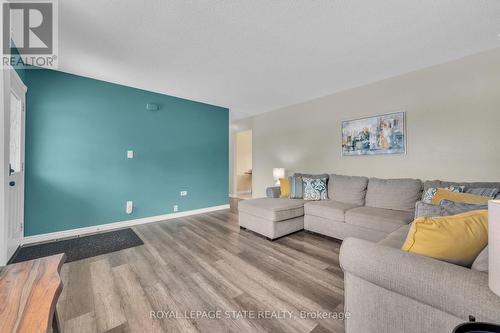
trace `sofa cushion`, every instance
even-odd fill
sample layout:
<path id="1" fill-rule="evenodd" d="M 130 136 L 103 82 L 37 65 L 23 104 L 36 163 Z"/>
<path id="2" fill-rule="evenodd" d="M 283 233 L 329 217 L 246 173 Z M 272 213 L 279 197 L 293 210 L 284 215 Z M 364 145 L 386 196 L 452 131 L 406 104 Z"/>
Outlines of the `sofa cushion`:
<path id="1" fill-rule="evenodd" d="M 500 193 L 500 189 L 498 188 L 470 188 L 466 190 L 466 193 L 482 196 L 495 197 Z"/>
<path id="2" fill-rule="evenodd" d="M 432 200 L 432 204 L 438 205 L 443 200 L 447 200 L 455 202 L 462 203 L 481 205 L 488 204 L 488 200 L 494 199 L 491 197 L 487 197 L 475 195 L 467 193 L 461 193 L 451 192 L 444 189 L 438 189 L 435 196 Z"/>
<path id="3" fill-rule="evenodd" d="M 276 222 L 298 217 L 304 215 L 304 201 L 299 199 L 271 198 L 257 198 L 259 199 L 244 200 L 239 202 L 238 206 L 238 210 L 246 213 L 252 215 Z"/>
<path id="4" fill-rule="evenodd" d="M 269 198 L 279 198 L 281 195 L 281 191 L 279 186 L 274 186 L 272 187 L 268 187 L 266 190 L 266 196 Z"/>
<path id="5" fill-rule="evenodd" d="M 408 235 L 409 229 L 410 231 L 411 224 L 407 224 L 409 225 L 404 225 L 400 227 L 391 233 L 384 239 L 382 241 L 378 242 L 378 244 L 394 248 L 401 249 L 401 248 L 405 242 Z"/>
<path id="6" fill-rule="evenodd" d="M 381 208 L 367 207 L 359 207 L 347 211 L 345 215 L 345 222 L 355 225 L 384 232 L 389 233 L 397 229 L 402 225 L 407 224 L 412 221 L 414 216 L 413 212 L 393 210 Z"/>
<path id="7" fill-rule="evenodd" d="M 488 209 L 488 205 L 486 204 L 479 205 L 455 202 L 446 199 L 442 199 L 439 205 L 427 204 L 421 201 L 417 202 L 415 212 L 415 218 L 422 217 L 429 217 L 446 216 L 460 214 L 468 211 L 477 210 L 481 210 Z"/>
<path id="8" fill-rule="evenodd" d="M 443 207 L 439 205 L 435 205 L 426 203 L 422 201 L 418 201 L 415 206 L 415 218 L 422 217 L 426 217 L 441 216 L 445 215 L 445 212 Z"/>
<path id="9" fill-rule="evenodd" d="M 445 188 L 452 185 L 459 186 L 465 186 L 465 191 L 470 189 L 481 188 L 500 188 L 500 182 L 461 182 L 463 183 L 437 180 L 432 180 L 430 181 L 425 181 L 423 184 L 424 190 L 424 194 L 427 189 L 432 188 Z"/>
<path id="10" fill-rule="evenodd" d="M 364 177 L 338 175 L 332 174 L 330 177 L 328 185 L 328 195 L 331 200 L 363 206 L 365 203 L 366 192 L 368 184 L 368 178 Z"/>
<path id="11" fill-rule="evenodd" d="M 366 206 L 389 209 L 413 212 L 417 201 L 421 198 L 422 193 L 422 181 L 415 179 L 387 179 L 370 178 L 368 185 L 366 199 Z"/>
<path id="12" fill-rule="evenodd" d="M 464 212 L 475 210 L 481 210 L 488 209 L 488 204 L 478 205 L 463 203 L 459 203 L 444 199 L 440 202 L 439 206 L 444 210 L 444 214 L 442 215 L 453 215 L 460 214 Z"/>
<path id="13" fill-rule="evenodd" d="M 334 220 L 338 222 L 345 222 L 345 212 L 351 209 L 359 206 L 354 204 L 340 202 L 336 201 L 326 200 L 322 201 L 309 202 L 304 205 L 304 211 L 305 215 L 311 215 L 328 219 Z"/>
<path id="14" fill-rule="evenodd" d="M 471 269 L 482 272 L 487 272 L 489 271 L 488 254 L 488 246 L 486 246 L 474 261 L 472 265 Z"/>
<path id="15" fill-rule="evenodd" d="M 423 193 L 422 198 L 422 202 L 426 203 L 427 204 L 432 204 L 432 201 L 436 194 L 437 194 L 438 188 L 429 188 Z M 465 191 L 465 186 L 458 186 L 452 185 L 445 188 L 443 189 L 449 190 L 447 191 L 462 193 Z"/>

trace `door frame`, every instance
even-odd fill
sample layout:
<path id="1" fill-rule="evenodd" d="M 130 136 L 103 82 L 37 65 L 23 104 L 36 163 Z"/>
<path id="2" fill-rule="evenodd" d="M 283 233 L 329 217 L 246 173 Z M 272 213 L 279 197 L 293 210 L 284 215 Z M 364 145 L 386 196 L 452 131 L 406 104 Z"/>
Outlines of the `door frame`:
<path id="1" fill-rule="evenodd" d="M 7 256 L 7 229 L 5 207 L 5 186 L 7 179 L 8 170 L 5 170 L 5 163 L 7 155 L 5 147 L 8 141 L 6 141 L 6 135 L 5 131 L 2 131 L 0 137 L 0 266 L 6 265 L 8 259 Z M 2 69 L 0 76 L 0 93 L 4 98 L 0 99 L 3 103 L 0 103 L 0 127 L 1 129 L 5 128 L 5 110 L 7 110 L 6 91 L 5 73 L 6 69 Z M 0 5 L 0 13 L 3 11 Z"/>
<path id="2" fill-rule="evenodd" d="M 250 191 L 239 191 L 238 184 L 238 178 L 243 174 L 239 174 L 238 168 L 240 160 L 239 161 L 240 156 L 239 152 L 240 146 L 240 134 L 247 132 L 250 132 L 250 136 L 251 138 L 249 142 L 250 146 L 251 170 L 253 171 L 253 128 L 248 128 L 235 132 L 235 136 L 234 141 L 235 139 L 234 160 L 234 173 L 233 177 L 234 187 L 234 195 L 237 197 L 243 195 L 251 196 L 253 189 L 253 172 L 250 176 L 251 180 L 250 187 Z"/>
<path id="3" fill-rule="evenodd" d="M 10 130 L 6 129 L 8 125 L 10 129 L 10 95 L 13 87 L 19 91 L 21 91 L 23 95 L 21 99 L 23 104 L 22 114 L 21 115 L 24 126 L 21 130 L 21 145 L 22 173 L 23 175 L 22 180 L 23 192 L 25 181 L 24 177 L 25 135 L 25 122 L 26 96 L 27 88 L 15 70 L 10 66 L 2 70 L 2 76 L 3 86 L 2 92 L 4 97 L 3 110 L 3 117 L 1 117 L 0 124 L 3 132 L 3 136 L 0 140 L 2 155 L 1 161 L 2 177 L 2 183 L 0 186 L 1 191 L 0 198 L 2 202 L 0 205 L 2 214 L 0 224 L 2 236 L 0 241 L 1 245 L 0 254 L 0 265 L 5 264 L 11 254 L 8 253 L 10 241 L 8 238 L 8 233 L 9 221 L 7 221 L 7 215 L 9 192 L 10 171 L 8 166 L 10 157 L 9 147 L 10 139 Z M 21 244 L 24 237 L 24 192 L 23 194 L 22 205 L 23 209 L 22 216 L 23 231 L 20 238 L 17 243 L 17 247 Z"/>

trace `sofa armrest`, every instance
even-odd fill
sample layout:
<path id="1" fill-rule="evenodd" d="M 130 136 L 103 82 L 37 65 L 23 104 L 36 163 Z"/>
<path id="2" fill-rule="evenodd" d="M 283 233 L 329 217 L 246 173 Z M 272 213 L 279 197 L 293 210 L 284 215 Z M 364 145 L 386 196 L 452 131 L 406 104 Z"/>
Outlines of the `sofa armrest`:
<path id="1" fill-rule="evenodd" d="M 279 186 L 274 186 L 276 187 L 268 187 L 266 190 L 266 196 L 269 198 L 279 198 L 281 194 L 281 191 Z"/>
<path id="2" fill-rule="evenodd" d="M 500 323 L 500 297 L 496 296 L 488 287 L 488 274 L 430 258 L 417 255 L 355 238 L 347 238 L 342 244 L 340 252 L 340 264 L 344 271 L 384 288 L 436 308 L 460 318 L 467 319 L 469 315 L 473 315 L 480 321 Z"/>

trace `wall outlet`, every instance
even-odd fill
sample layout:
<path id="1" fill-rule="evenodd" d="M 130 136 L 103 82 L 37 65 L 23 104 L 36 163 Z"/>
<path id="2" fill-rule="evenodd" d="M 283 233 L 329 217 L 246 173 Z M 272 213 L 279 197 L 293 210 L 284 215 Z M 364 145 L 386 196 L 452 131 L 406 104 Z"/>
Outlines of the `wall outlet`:
<path id="1" fill-rule="evenodd" d="M 178 205 L 174 205 L 173 207 L 173 211 L 176 212 L 178 211 Z"/>
<path id="2" fill-rule="evenodd" d="M 186 191 L 180 191 L 180 196 L 182 197 L 183 196 L 187 196 L 188 194 L 188 192 Z"/>
<path id="3" fill-rule="evenodd" d="M 127 158 L 129 159 L 133 159 L 134 157 L 134 151 L 132 150 L 128 150 L 127 153 Z"/>
<path id="4" fill-rule="evenodd" d="M 126 204 L 126 214 L 132 214 L 133 210 L 133 201 L 127 201 Z"/>

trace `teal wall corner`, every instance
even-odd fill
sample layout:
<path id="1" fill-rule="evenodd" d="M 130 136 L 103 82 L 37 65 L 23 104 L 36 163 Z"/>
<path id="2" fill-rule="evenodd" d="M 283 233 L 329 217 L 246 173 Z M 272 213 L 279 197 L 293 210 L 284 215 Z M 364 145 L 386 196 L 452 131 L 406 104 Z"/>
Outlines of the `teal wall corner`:
<path id="1" fill-rule="evenodd" d="M 26 124 L 26 180 L 25 203 L 25 235 L 29 236 L 172 213 L 174 205 L 179 205 L 179 211 L 184 211 L 228 204 L 228 109 L 51 70 L 34 69 L 25 72 L 24 81 L 28 85 Z M 128 200 L 134 201 L 134 212 L 130 215 L 125 214 L 125 205 Z M 161 108 L 157 111 L 146 111 L 146 103 L 155 103 Z M 134 150 L 134 159 L 127 159 L 126 150 Z M 179 191 L 188 191 L 188 197 L 180 197 Z"/>

